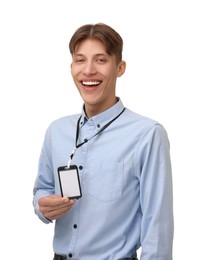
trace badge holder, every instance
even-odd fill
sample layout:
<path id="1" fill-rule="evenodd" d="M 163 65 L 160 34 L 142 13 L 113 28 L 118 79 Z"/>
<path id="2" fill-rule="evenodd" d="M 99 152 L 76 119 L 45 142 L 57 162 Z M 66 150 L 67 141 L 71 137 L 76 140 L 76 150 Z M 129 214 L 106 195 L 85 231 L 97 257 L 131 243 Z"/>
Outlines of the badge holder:
<path id="1" fill-rule="evenodd" d="M 62 166 L 58 167 L 58 174 L 60 186 L 61 193 L 62 197 L 67 197 L 71 199 L 77 199 L 81 197 L 82 196 L 80 183 L 78 169 L 76 165 L 70 165 L 69 167 L 67 166 Z"/>

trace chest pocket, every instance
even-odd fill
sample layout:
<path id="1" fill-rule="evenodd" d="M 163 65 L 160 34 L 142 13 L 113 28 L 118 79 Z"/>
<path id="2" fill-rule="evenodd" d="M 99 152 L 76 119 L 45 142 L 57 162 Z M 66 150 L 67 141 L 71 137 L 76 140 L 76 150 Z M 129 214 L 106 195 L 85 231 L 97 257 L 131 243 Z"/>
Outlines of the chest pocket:
<path id="1" fill-rule="evenodd" d="M 86 169 L 88 170 L 86 174 L 87 184 L 87 192 L 99 200 L 103 202 L 106 202 L 114 200 L 121 198 L 122 193 L 123 163 L 119 162 L 100 162 L 95 161 L 94 163 L 89 162 L 89 167 Z"/>

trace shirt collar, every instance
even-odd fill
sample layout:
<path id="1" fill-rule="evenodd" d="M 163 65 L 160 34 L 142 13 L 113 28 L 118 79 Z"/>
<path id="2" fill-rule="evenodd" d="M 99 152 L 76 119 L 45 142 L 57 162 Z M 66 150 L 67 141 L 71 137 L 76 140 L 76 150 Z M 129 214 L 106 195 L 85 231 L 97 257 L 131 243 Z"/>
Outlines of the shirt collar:
<path id="1" fill-rule="evenodd" d="M 108 109 L 101 113 L 94 116 L 90 118 L 87 118 L 84 108 L 83 106 L 82 113 L 80 123 L 80 127 L 81 127 L 87 122 L 92 121 L 93 123 L 98 129 L 105 125 L 107 123 L 118 115 L 124 108 L 124 106 L 120 98 L 118 98 L 118 102 Z"/>

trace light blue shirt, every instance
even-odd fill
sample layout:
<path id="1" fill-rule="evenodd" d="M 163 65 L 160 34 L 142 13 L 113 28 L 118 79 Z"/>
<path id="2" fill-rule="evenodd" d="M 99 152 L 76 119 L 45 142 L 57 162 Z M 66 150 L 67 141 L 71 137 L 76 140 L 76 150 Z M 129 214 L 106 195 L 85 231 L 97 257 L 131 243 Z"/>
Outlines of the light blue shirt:
<path id="1" fill-rule="evenodd" d="M 135 254 L 136 250 L 142 247 L 141 260 L 172 260 L 173 221 L 172 179 L 168 137 L 164 127 L 157 122 L 133 112 L 126 108 L 124 112 L 107 128 L 100 134 L 96 136 L 82 146 L 78 148 L 71 163 L 78 166 L 82 191 L 82 197 L 78 199 L 70 211 L 62 217 L 56 220 L 53 244 L 53 249 L 57 254 L 66 255 L 67 259 L 94 260 L 112 260 L 125 259 Z M 40 157 L 38 175 L 35 183 L 33 204 L 36 213 L 43 222 L 50 223 L 39 211 L 38 199 L 46 195 L 60 194 L 60 188 L 58 179 L 57 168 L 67 164 L 75 144 L 77 120 L 81 115 L 73 115 L 61 118 L 51 123 L 47 130 Z M 114 106 L 100 114 L 87 119 L 83 109 L 80 125 L 78 143 L 82 142 L 97 133 L 101 128 L 120 113 L 124 107 L 120 99 Z"/>

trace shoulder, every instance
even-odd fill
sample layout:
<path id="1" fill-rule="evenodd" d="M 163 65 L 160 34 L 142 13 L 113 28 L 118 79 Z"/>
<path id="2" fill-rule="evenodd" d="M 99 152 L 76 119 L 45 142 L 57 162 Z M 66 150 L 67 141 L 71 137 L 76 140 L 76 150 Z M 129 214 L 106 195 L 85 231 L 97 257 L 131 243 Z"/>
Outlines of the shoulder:
<path id="1" fill-rule="evenodd" d="M 127 108 L 125 111 L 124 119 L 123 120 L 126 125 L 128 125 L 128 128 L 131 128 L 129 129 L 138 133 L 139 137 L 143 138 L 146 137 L 151 136 L 151 137 L 155 135 L 160 137 L 161 138 L 163 137 L 167 139 L 167 134 L 166 130 L 162 124 L 156 120 L 151 118 L 144 115 L 139 114 Z"/>
<path id="2" fill-rule="evenodd" d="M 46 135 L 55 135 L 70 131 L 74 131 L 74 128 L 76 128 L 76 124 L 78 119 L 80 115 L 81 114 L 73 114 L 75 115 L 71 115 L 63 116 L 52 121 L 49 125 L 46 130 Z"/>
<path id="3" fill-rule="evenodd" d="M 71 115 L 63 116 L 54 120 L 50 123 L 49 128 L 53 128 L 61 126 L 70 125 L 76 124 L 77 121 L 80 116 L 80 114 L 73 114 L 75 115 Z"/>
<path id="4" fill-rule="evenodd" d="M 128 123 L 140 126 L 147 128 L 154 127 L 152 126 L 158 125 L 162 125 L 159 122 L 154 119 L 148 117 L 144 115 L 139 114 L 127 108 L 126 107 L 124 118 Z"/>

